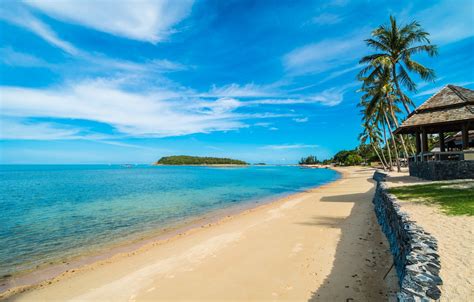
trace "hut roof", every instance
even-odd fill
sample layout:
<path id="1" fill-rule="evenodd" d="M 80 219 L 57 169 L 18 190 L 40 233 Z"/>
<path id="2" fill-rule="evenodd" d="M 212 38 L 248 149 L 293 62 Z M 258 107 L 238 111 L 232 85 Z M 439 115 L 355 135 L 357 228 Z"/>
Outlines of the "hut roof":
<path id="1" fill-rule="evenodd" d="M 414 110 L 395 132 L 398 134 L 411 133 L 423 126 L 429 132 L 436 132 L 440 129 L 447 131 L 459 130 L 459 125 L 469 120 L 474 128 L 474 98 L 474 90 L 452 85 L 447 85 Z"/>

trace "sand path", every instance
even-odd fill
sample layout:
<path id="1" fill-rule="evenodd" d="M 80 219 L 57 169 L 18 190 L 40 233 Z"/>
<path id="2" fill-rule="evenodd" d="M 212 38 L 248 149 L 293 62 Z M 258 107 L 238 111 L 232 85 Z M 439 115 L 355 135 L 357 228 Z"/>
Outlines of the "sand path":
<path id="1" fill-rule="evenodd" d="M 440 301 L 460 302 L 463 301 L 474 301 L 474 217 L 462 215 L 460 216 L 449 216 L 441 212 L 440 208 L 435 205 L 429 205 L 407 201 L 400 201 L 403 210 L 408 213 L 413 220 L 431 234 L 438 240 L 438 250 L 440 257 L 441 265 L 440 276 L 444 283 L 441 287 L 442 294 Z M 387 178 L 388 185 L 392 187 L 406 185 L 410 185 L 428 183 L 434 183 L 431 181 L 426 181 L 411 177 L 406 174 L 390 173 L 390 177 Z M 445 185 L 449 186 L 449 180 Z"/>
<path id="2" fill-rule="evenodd" d="M 261 207 L 241 213 L 211 226 L 202 227 L 166 242 L 129 256 L 120 257 L 106 264 L 93 266 L 88 269 L 54 281 L 50 284 L 12 297 L 16 301 L 131 301 L 162 300 L 254 300 L 343 301 L 381 301 L 387 299 L 397 287 L 393 270 L 384 281 L 384 276 L 391 264 L 387 243 L 376 222 L 372 202 L 374 184 L 371 178 L 374 170 L 359 168 L 340 169 L 346 175 L 338 181 L 310 191 L 294 195 Z"/>

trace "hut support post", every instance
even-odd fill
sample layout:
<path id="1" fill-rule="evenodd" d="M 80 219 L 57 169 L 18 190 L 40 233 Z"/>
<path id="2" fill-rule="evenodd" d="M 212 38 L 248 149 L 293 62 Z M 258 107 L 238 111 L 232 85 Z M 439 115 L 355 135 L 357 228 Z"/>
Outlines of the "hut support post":
<path id="1" fill-rule="evenodd" d="M 428 152 L 428 137 L 425 129 L 422 129 L 422 162 L 423 160 L 423 153 Z"/>
<path id="2" fill-rule="evenodd" d="M 469 147 L 469 141 L 468 126 L 466 122 L 464 125 L 463 123 L 462 134 L 462 146 L 463 150 L 468 149 Z"/>
<path id="3" fill-rule="evenodd" d="M 415 160 L 418 161 L 418 157 L 421 152 L 421 141 L 420 134 L 419 132 L 415 132 L 416 151 L 416 153 Z"/>
<path id="4" fill-rule="evenodd" d="M 440 148 L 440 152 L 445 152 L 445 141 L 444 132 L 440 132 L 439 135 Z"/>

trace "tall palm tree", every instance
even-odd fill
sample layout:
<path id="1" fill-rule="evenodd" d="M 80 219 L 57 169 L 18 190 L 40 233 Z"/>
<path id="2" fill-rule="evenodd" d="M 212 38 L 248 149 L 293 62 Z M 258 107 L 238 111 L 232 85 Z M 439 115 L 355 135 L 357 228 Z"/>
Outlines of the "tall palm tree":
<path id="1" fill-rule="evenodd" d="M 400 111 L 397 105 L 400 100 L 397 96 L 391 80 L 390 68 L 384 64 L 375 69 L 371 78 L 372 79 L 360 78 L 363 81 L 362 90 L 365 90 L 367 94 L 371 96 L 371 99 L 368 105 L 367 112 L 368 115 L 373 114 L 373 111 L 377 102 L 385 102 L 384 108 L 387 109 L 391 117 L 390 122 L 395 125 L 395 128 L 398 128 L 399 124 L 397 115 Z M 400 134 L 400 139 L 403 149 L 405 157 L 408 159 L 408 153 L 404 138 Z M 391 132 L 393 136 L 392 130 Z"/>
<path id="2" fill-rule="evenodd" d="M 398 148 L 395 139 L 392 128 L 395 124 L 394 120 L 397 117 L 393 114 L 388 116 L 387 112 L 393 112 L 393 105 L 391 98 L 388 94 L 390 90 L 387 80 L 386 73 L 381 72 L 370 82 L 366 81 L 365 80 L 361 90 L 366 93 L 362 96 L 360 106 L 363 107 L 363 117 L 373 117 L 380 122 L 384 131 L 384 138 L 385 136 L 385 126 L 389 131 L 392 144 L 395 151 L 395 156 L 398 172 L 401 172 Z M 390 161 L 391 160 L 390 148 L 386 140 L 386 145 L 388 149 Z M 378 71 L 387 71 L 387 69 L 381 69 Z"/>
<path id="3" fill-rule="evenodd" d="M 383 151 L 379 153 L 378 147 L 381 140 L 381 134 L 379 129 L 373 125 L 372 125 L 370 121 L 364 121 L 363 127 L 363 131 L 359 136 L 359 137 L 361 144 L 366 144 L 367 141 L 369 141 L 369 144 L 372 148 L 376 154 L 380 161 L 384 170 L 385 171 L 388 167 L 388 165 L 384 156 Z"/>
<path id="4" fill-rule="evenodd" d="M 433 69 L 426 67 L 412 59 L 412 55 L 419 53 L 426 53 L 431 57 L 437 55 L 437 46 L 431 44 L 428 33 L 424 31 L 419 23 L 415 21 L 400 27 L 397 23 L 396 18 L 390 15 L 390 24 L 380 26 L 372 32 L 373 38 L 365 40 L 368 46 L 373 48 L 378 52 L 364 57 L 359 62 L 363 64 L 369 64 L 358 74 L 362 77 L 366 77 L 370 82 L 382 68 L 389 68 L 391 75 L 391 79 L 395 85 L 398 96 L 408 115 L 410 112 L 409 105 L 413 106 L 413 102 L 401 91 L 400 83 L 412 92 L 416 92 L 416 84 L 410 77 L 409 72 L 413 72 L 426 81 L 434 81 L 435 77 L 435 73 Z"/>

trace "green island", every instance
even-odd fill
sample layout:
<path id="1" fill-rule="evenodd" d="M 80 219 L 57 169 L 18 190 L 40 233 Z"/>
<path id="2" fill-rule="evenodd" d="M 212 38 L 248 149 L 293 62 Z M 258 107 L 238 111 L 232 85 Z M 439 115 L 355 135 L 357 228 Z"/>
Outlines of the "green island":
<path id="1" fill-rule="evenodd" d="M 182 155 L 178 156 L 169 156 L 160 158 L 154 165 L 249 165 L 246 162 L 239 160 L 227 158 L 207 157 L 189 156 Z"/>

